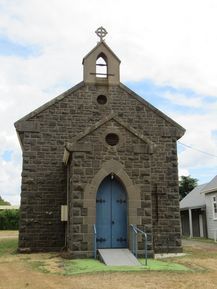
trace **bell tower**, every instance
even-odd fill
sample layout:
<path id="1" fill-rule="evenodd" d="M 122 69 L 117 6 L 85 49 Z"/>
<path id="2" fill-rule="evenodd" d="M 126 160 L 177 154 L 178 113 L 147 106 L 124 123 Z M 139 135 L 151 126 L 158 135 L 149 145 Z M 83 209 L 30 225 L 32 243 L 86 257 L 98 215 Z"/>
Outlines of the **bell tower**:
<path id="1" fill-rule="evenodd" d="M 107 32 L 103 27 L 99 27 L 96 31 L 96 33 L 100 40 L 97 44 L 83 59 L 83 79 L 85 83 L 91 83 L 113 85 L 118 85 L 120 82 L 120 70 L 119 66 L 121 61 L 119 59 L 109 47 L 105 42 L 104 37 L 106 36 Z"/>

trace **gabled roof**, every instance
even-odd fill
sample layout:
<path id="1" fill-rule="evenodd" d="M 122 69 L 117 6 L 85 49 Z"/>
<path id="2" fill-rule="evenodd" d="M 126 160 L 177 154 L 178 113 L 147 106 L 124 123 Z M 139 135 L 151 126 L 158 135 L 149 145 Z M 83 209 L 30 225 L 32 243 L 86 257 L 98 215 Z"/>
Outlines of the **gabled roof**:
<path id="1" fill-rule="evenodd" d="M 118 82 L 118 85 L 126 92 L 131 95 L 135 98 L 141 103 L 146 106 L 155 113 L 162 118 L 171 124 L 175 130 L 173 130 L 172 135 L 177 136 L 175 137 L 179 138 L 185 133 L 185 129 L 177 123 L 162 112 L 156 108 L 148 102 L 134 92 L 124 85 Z M 60 101 L 66 97 L 67 96 L 79 89 L 85 85 L 83 81 L 61 94 L 50 101 L 41 106 L 25 116 L 16 122 L 15 123 L 15 128 L 16 126 L 18 132 L 20 132 L 17 125 L 22 121 L 26 121 L 30 119 L 48 108 L 54 104 Z M 105 41 L 100 41 L 102 42 L 98 42 L 96 46 L 83 58 L 83 63 L 85 59 L 97 49 L 101 47 L 105 48 L 107 50 L 114 56 L 116 60 L 120 63 L 120 60 L 107 44 L 106 45 Z M 167 134 L 167 132 L 164 133 Z"/>
<path id="2" fill-rule="evenodd" d="M 101 41 L 103 42 L 98 42 L 96 46 L 83 58 L 82 64 L 84 64 L 84 60 L 97 49 L 101 46 L 103 46 L 117 59 L 120 64 L 121 62 L 120 60 L 117 56 L 105 42 L 106 41 Z"/>
<path id="3" fill-rule="evenodd" d="M 54 98 L 38 108 L 34 110 L 28 114 L 17 121 L 14 124 L 17 129 L 19 123 L 23 121 L 27 121 L 28 120 L 47 109 L 48 108 L 53 105 L 60 101 L 72 93 L 79 89 L 85 85 L 83 81 L 76 85 Z M 136 98 L 139 102 L 146 106 L 155 113 L 178 129 L 179 131 L 179 137 L 180 137 L 185 133 L 185 129 L 165 114 L 156 108 L 144 99 L 131 90 L 127 87 L 124 84 L 120 83 L 120 88 L 127 92 L 129 94 Z"/>
<path id="4" fill-rule="evenodd" d="M 217 174 L 203 189 L 203 193 L 208 194 L 206 193 L 210 193 L 216 191 L 217 191 Z"/>
<path id="5" fill-rule="evenodd" d="M 195 188 L 186 196 L 181 200 L 180 205 L 180 209 L 182 210 L 192 208 L 200 208 L 205 206 L 205 195 L 203 191 L 204 187 L 208 184 L 206 183 L 201 185 L 200 185 Z"/>
<path id="6" fill-rule="evenodd" d="M 61 94 L 44 104 L 31 112 L 20 119 L 14 123 L 15 127 L 17 127 L 17 124 L 22 121 L 26 121 L 30 119 L 48 108 L 54 104 L 60 101 L 66 97 L 67 96 L 84 86 L 84 82 L 83 81 L 79 83 Z"/>
<path id="7" fill-rule="evenodd" d="M 171 124 L 179 129 L 181 133 L 181 134 L 180 138 L 184 134 L 186 130 L 180 125 L 176 122 L 161 111 L 159 110 L 155 107 L 140 96 L 126 86 L 124 84 L 120 83 L 120 87 L 128 93 L 133 96 L 140 102 L 146 106 L 151 110 L 157 114 L 159 116 Z"/>
<path id="8" fill-rule="evenodd" d="M 208 183 L 206 183 L 202 185 L 200 185 L 193 189 L 186 197 L 181 200 L 180 205 L 180 209 L 182 210 L 190 208 L 202 207 L 205 206 L 205 194 L 210 193 L 217 191 L 217 175 Z"/>

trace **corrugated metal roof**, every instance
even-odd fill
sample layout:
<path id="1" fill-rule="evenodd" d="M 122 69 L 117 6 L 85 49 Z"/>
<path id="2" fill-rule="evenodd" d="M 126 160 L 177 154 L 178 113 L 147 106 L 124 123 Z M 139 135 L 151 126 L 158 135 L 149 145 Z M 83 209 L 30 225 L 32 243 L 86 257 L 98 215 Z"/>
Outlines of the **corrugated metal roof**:
<path id="1" fill-rule="evenodd" d="M 200 185 L 193 189 L 186 197 L 181 200 L 180 205 L 180 209 L 184 209 L 196 207 L 201 207 L 205 206 L 205 195 L 203 192 L 204 187 L 206 187 L 207 183 Z"/>
<path id="2" fill-rule="evenodd" d="M 209 193 L 215 191 L 217 191 L 217 175 L 204 187 L 203 192 L 204 193 Z"/>

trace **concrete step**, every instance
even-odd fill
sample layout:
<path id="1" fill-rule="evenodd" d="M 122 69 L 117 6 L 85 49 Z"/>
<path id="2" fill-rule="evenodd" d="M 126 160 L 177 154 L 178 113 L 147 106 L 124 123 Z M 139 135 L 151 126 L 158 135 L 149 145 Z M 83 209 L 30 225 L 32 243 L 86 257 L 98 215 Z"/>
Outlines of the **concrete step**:
<path id="1" fill-rule="evenodd" d="M 128 250 L 130 249 L 122 248 L 120 249 L 98 249 L 98 250 L 100 257 L 102 260 L 106 265 L 115 266 L 141 266 L 141 265 L 135 256 Z"/>

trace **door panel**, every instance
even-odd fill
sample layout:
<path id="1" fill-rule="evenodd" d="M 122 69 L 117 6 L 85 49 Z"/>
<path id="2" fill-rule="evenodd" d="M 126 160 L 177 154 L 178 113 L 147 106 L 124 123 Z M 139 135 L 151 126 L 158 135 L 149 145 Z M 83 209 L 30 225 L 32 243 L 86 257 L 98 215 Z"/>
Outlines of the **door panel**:
<path id="1" fill-rule="evenodd" d="M 126 194 L 123 187 L 120 183 L 115 180 L 113 181 L 112 182 L 112 247 L 115 248 L 120 248 L 127 247 L 127 203 Z"/>
<path id="2" fill-rule="evenodd" d="M 111 188 L 110 184 L 108 180 L 104 180 L 101 184 L 98 191 L 96 201 L 96 217 L 97 221 L 96 225 L 97 235 L 97 244 L 98 248 L 110 248 L 111 246 Z"/>
<path id="3" fill-rule="evenodd" d="M 96 204 L 96 219 L 97 241 L 97 248 L 120 248 L 127 247 L 127 200 L 126 193 L 123 187 L 119 181 L 114 178 L 112 180 L 110 175 L 104 179 L 99 188 L 97 193 Z"/>

